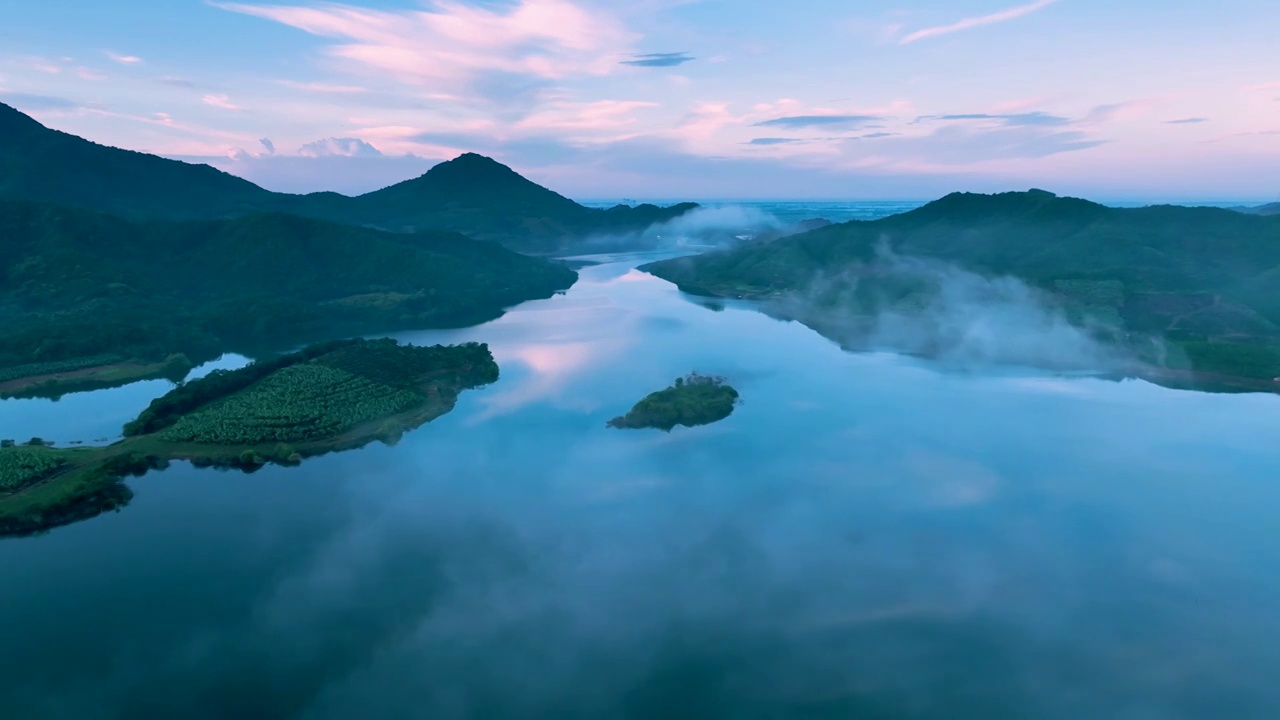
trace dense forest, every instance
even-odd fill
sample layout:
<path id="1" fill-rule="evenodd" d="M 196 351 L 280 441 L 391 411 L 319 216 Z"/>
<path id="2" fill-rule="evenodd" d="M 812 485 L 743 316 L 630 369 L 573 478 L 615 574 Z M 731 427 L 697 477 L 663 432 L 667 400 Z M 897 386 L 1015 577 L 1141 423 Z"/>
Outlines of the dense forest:
<path id="1" fill-rule="evenodd" d="M 197 362 L 233 349 L 259 354 L 316 339 L 402 328 L 463 326 L 495 318 L 507 307 L 530 299 L 548 297 L 573 285 L 577 274 L 560 264 L 520 255 L 493 244 L 446 232 L 390 233 L 279 214 L 266 214 L 221 221 L 135 222 L 70 208 L 0 201 L 0 319 L 7 329 L 0 339 L 0 377 L 32 376 L 130 360 L 161 361 L 177 352 Z"/>
<path id="2" fill-rule="evenodd" d="M 692 427 L 714 423 L 729 417 L 739 401 L 739 394 L 724 378 L 704 375 L 695 372 L 676 380 L 672 386 L 650 394 L 638 403 L 625 415 L 609 420 L 608 427 L 620 429 L 659 429 L 669 432 L 677 426 Z"/>
<path id="3" fill-rule="evenodd" d="M 938 288 L 903 270 L 901 259 L 929 259 L 991 277 L 1016 276 L 1061 304 L 1065 314 L 1093 328 L 1105 326 L 1109 337 L 1138 346 L 1143 338 L 1161 338 L 1172 351 L 1165 359 L 1180 369 L 1262 379 L 1280 376 L 1280 219 L 1218 209 L 1163 206 L 1121 210 L 1039 191 L 993 195 L 955 193 L 910 212 L 873 221 L 853 221 L 770 242 L 749 244 L 732 250 L 655 263 L 642 268 L 699 295 L 785 300 L 799 319 L 827 332 L 831 317 L 873 315 L 885 309 L 925 305 L 920 296 Z"/>
<path id="4" fill-rule="evenodd" d="M 15 109 L 0 102 L 0 199 L 68 206 L 102 212 L 133 220 L 227 219 L 262 213 L 286 213 L 399 232 L 431 230 L 460 232 L 477 239 L 492 240 L 523 252 L 548 253 L 563 251 L 589 236 L 635 234 L 651 225 L 681 216 L 697 205 L 617 207 L 608 210 L 588 208 L 528 180 L 492 159 L 470 153 L 436 166 L 422 176 L 355 198 L 333 193 L 298 195 L 276 193 L 205 165 L 195 165 L 101 145 L 44 126 Z"/>

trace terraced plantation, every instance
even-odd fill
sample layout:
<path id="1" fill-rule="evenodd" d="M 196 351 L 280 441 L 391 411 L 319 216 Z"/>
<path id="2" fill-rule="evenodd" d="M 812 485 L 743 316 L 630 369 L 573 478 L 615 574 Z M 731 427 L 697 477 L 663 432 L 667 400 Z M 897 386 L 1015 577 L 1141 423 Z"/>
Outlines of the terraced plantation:
<path id="1" fill-rule="evenodd" d="M 419 405 L 424 400 L 420 393 L 377 383 L 365 377 L 320 364 L 310 363 L 284 369 L 259 382 L 252 390 L 239 394 L 195 414 L 184 418 L 159 435 L 162 440 L 178 443 L 254 444 L 264 442 L 302 442 L 332 437 L 369 420 L 398 414 Z"/>
<path id="2" fill-rule="evenodd" d="M 0 451 L 0 493 L 10 493 L 18 491 L 54 474 L 58 469 L 65 466 L 68 462 L 65 451 L 50 448 L 21 446 L 23 447 L 7 447 Z"/>
<path id="3" fill-rule="evenodd" d="M 7 442 L 0 450 L 0 536 L 29 534 L 119 507 L 132 496 L 120 479 L 175 460 L 187 460 L 199 465 L 252 469 L 268 463 L 295 464 L 310 456 L 359 447 L 375 440 L 390 441 L 452 409 L 461 391 L 497 381 L 498 369 L 487 346 L 480 344 L 426 347 L 400 345 L 392 340 L 349 340 L 322 344 L 233 371 L 219 371 L 178 387 L 156 400 L 124 429 L 125 439 L 109 447 L 66 450 Z"/>

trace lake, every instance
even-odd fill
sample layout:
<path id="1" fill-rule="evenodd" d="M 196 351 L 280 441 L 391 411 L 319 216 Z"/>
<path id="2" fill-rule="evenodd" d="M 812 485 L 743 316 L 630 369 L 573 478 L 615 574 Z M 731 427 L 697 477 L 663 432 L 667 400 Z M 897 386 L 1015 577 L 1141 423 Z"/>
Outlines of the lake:
<path id="1" fill-rule="evenodd" d="M 948 718 L 1280 718 L 1280 533 L 1279 396 L 1206 394 L 999 366 L 964 372 L 888 353 L 849 354 L 800 324 L 780 322 L 743 305 L 711 306 L 633 268 L 653 257 L 603 256 L 566 295 L 522 305 L 498 320 L 475 328 L 400 334 L 416 344 L 488 341 L 503 371 L 499 383 L 463 394 L 455 410 L 399 441 L 248 474 L 175 466 L 129 482 L 137 494 L 128 508 L 33 538 L 0 540 L 0 705 L 6 718 Z M 169 384 L 149 382 L 61 399 L 0 401 L 0 437 L 105 441 Z M 745 400 L 729 420 L 675 432 L 608 430 L 604 424 L 647 394 L 694 370 L 728 376 Z"/>

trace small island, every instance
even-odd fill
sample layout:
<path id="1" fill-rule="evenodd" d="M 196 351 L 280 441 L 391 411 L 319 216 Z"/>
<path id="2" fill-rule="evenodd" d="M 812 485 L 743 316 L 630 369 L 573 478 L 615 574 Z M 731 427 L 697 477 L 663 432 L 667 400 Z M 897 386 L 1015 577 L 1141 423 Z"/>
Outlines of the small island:
<path id="1" fill-rule="evenodd" d="M 221 370 L 179 386 L 156 400 L 124 429 L 125 439 L 106 447 L 53 448 L 37 437 L 23 444 L 5 440 L 0 447 L 0 536 L 28 535 L 124 506 L 133 495 L 121 480 L 182 459 L 197 465 L 255 470 L 269 463 L 293 465 L 308 457 L 360 447 L 376 440 L 393 443 L 404 433 L 451 411 L 461 391 L 497 381 L 499 369 L 486 345 L 475 343 L 453 346 L 416 347 L 387 340 L 337 340 L 230 371 Z"/>
<path id="2" fill-rule="evenodd" d="M 607 423 L 608 427 L 619 429 L 636 429 L 653 428 L 669 432 L 677 426 L 692 427 L 714 423 L 729 417 L 739 402 L 739 394 L 723 377 L 702 375 L 695 372 L 682 378 L 678 378 L 672 386 L 649 395 L 634 406 L 626 415 L 612 419 Z"/>

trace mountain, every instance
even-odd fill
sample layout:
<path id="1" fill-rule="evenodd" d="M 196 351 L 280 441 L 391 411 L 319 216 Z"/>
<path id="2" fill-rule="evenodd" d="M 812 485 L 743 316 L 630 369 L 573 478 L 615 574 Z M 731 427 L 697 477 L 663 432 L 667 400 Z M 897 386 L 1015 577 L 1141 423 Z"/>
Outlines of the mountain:
<path id="1" fill-rule="evenodd" d="M 204 165 L 194 165 L 142 153 L 104 146 L 44 126 L 10 106 L 0 103 L 0 199 L 66 205 L 115 214 L 127 218 L 206 218 L 221 217 L 271 209 L 280 199 L 274 194 L 247 181 Z"/>
<path id="2" fill-rule="evenodd" d="M 1237 208 L 1242 212 L 1252 214 L 1272 216 L 1275 215 L 1280 215 L 1280 202 L 1260 206 L 1241 208 Z"/>
<path id="3" fill-rule="evenodd" d="M 404 328 L 460 326 L 498 317 L 508 305 L 548 296 L 572 286 L 577 274 L 561 265 L 515 253 L 500 246 L 447 232 L 390 233 L 273 212 L 225 220 L 134 222 L 103 214 L 56 206 L 0 201 L 0 319 L 6 330 L 0 338 L 0 378 L 11 379 L 103 364 L 158 359 L 180 352 L 199 362 L 230 350 L 259 351 L 285 348 L 308 340 Z"/>
<path id="4" fill-rule="evenodd" d="M 420 177 L 344 201 L 326 197 L 317 202 L 314 195 L 303 198 L 293 211 L 350 223 L 367 224 L 393 230 L 420 228 L 456 230 L 477 238 L 509 243 L 523 250 L 548 253 L 565 249 L 573 240 L 598 235 L 634 233 L 679 216 L 697 207 L 694 203 L 662 208 L 652 205 L 629 206 L 621 205 L 605 210 L 586 207 L 530 181 L 503 164 L 472 152 L 435 166 Z"/>
<path id="5" fill-rule="evenodd" d="M 884 310 L 929 307 L 931 287 L 901 259 L 925 259 L 992 277 L 1012 275 L 1046 294 L 1080 325 L 1109 324 L 1114 337 L 1133 343 L 1152 336 L 1171 344 L 1181 369 L 1263 379 L 1280 376 L 1280 217 L 1253 216 L 1222 209 L 1167 206 L 1119 209 L 1035 190 L 995 195 L 955 193 L 910 212 L 873 221 L 853 221 L 766 243 L 752 243 L 729 251 L 659 262 L 643 268 L 692 292 L 716 296 L 787 300 L 797 318 L 834 337 L 852 316 L 873 317 Z"/>
<path id="6" fill-rule="evenodd" d="M 303 196 L 275 193 L 206 165 L 196 165 L 104 146 L 48 128 L 15 109 L 0 103 L 0 199 L 62 205 L 103 212 L 134 220 L 224 219 L 262 212 L 281 212 L 394 231 L 445 230 L 496 241 L 529 252 L 554 253 L 594 235 L 637 233 L 650 225 L 679 217 L 697 205 L 618 207 L 607 210 L 588 208 L 529 181 L 501 163 L 471 153 L 438 165 L 418 178 L 354 198 L 334 193 L 317 193 Z"/>

